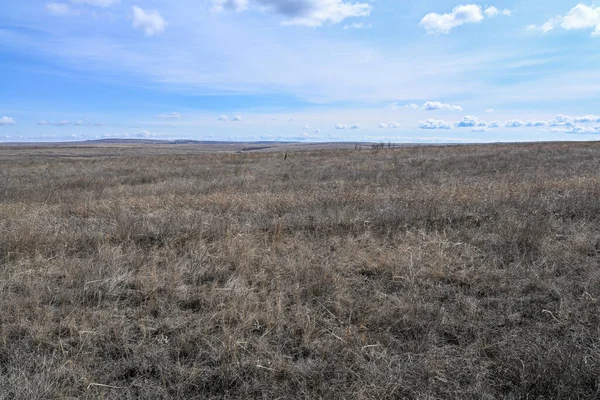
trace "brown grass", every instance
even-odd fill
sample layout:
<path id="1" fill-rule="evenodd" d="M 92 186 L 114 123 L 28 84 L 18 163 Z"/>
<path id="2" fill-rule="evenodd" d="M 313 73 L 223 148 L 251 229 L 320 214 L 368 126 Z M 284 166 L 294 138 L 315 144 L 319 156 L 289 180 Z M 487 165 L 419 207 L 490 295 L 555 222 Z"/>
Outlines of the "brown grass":
<path id="1" fill-rule="evenodd" d="M 0 399 L 103 398 L 352 399 L 519 398 L 600 398 L 600 145 L 596 143 L 501 145 L 288 153 L 287 160 L 274 153 L 64 159 L 27 156 L 0 163 Z"/>

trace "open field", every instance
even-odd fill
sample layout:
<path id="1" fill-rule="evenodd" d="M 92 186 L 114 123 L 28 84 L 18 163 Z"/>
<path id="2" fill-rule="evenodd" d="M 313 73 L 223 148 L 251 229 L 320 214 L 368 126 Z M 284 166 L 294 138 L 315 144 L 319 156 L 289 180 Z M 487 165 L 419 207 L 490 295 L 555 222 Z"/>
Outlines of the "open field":
<path id="1" fill-rule="evenodd" d="M 422 147 L 376 150 L 328 150 L 287 153 L 270 152 L 151 155 L 153 147 L 139 147 L 126 154 L 103 157 L 101 148 L 92 154 L 58 147 L 52 151 L 69 153 L 69 157 L 53 157 L 26 149 L 0 148 L 0 399 L 250 399 L 453 399 L 576 399 L 600 397 L 600 143 L 541 144 Z"/>
<path id="2" fill-rule="evenodd" d="M 53 143 L 0 143 L 0 161 L 15 161 L 30 157 L 63 158 L 105 158 L 131 156 L 191 155 L 240 152 L 288 152 L 326 150 L 354 150 L 357 145 L 365 149 L 370 148 L 373 144 L 365 143 L 342 142 L 320 143 L 274 142 L 205 142 L 183 141 L 176 143 L 165 141 L 113 139 L 83 142 Z"/>

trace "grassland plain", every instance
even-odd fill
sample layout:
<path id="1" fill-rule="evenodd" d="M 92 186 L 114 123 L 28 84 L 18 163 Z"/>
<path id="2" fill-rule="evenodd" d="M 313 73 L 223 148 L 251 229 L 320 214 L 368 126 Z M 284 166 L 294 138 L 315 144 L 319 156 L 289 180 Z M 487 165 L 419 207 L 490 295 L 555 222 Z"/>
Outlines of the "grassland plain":
<path id="1" fill-rule="evenodd" d="M 252 399 L 496 399 L 567 399 L 600 398 L 600 143 L 550 143 L 302 152 L 287 155 L 277 153 L 171 155 L 68 158 L 35 155 L 0 158 L 0 399 Z"/>

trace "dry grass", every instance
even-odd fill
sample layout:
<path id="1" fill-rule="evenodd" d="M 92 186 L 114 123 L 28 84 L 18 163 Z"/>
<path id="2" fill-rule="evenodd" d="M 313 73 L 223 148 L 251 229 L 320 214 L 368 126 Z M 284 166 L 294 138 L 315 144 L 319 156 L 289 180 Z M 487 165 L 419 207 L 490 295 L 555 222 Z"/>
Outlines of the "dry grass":
<path id="1" fill-rule="evenodd" d="M 429 147 L 372 151 L 330 151 L 283 154 L 238 154 L 68 159 L 25 157 L 0 164 L 0 399 L 101 398 L 355 399 L 516 398 L 600 398 L 600 144 L 560 144 Z"/>

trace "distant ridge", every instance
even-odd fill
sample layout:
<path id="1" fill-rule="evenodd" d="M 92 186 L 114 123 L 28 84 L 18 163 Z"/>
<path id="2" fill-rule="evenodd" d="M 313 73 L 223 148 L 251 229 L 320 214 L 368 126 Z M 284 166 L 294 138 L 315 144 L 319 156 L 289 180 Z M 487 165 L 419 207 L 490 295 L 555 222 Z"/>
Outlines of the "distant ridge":
<path id="1" fill-rule="evenodd" d="M 297 144 L 303 142 L 291 141 L 240 141 L 196 140 L 189 140 L 185 139 L 173 140 L 147 139 L 130 139 L 109 138 L 105 139 L 88 140 L 81 142 L 71 142 L 74 144 L 80 143 L 93 144 L 186 144 L 184 145 L 193 144 L 205 144 L 203 145 L 217 144 L 221 145 L 226 144 L 237 144 L 241 143 L 254 144 Z"/>

